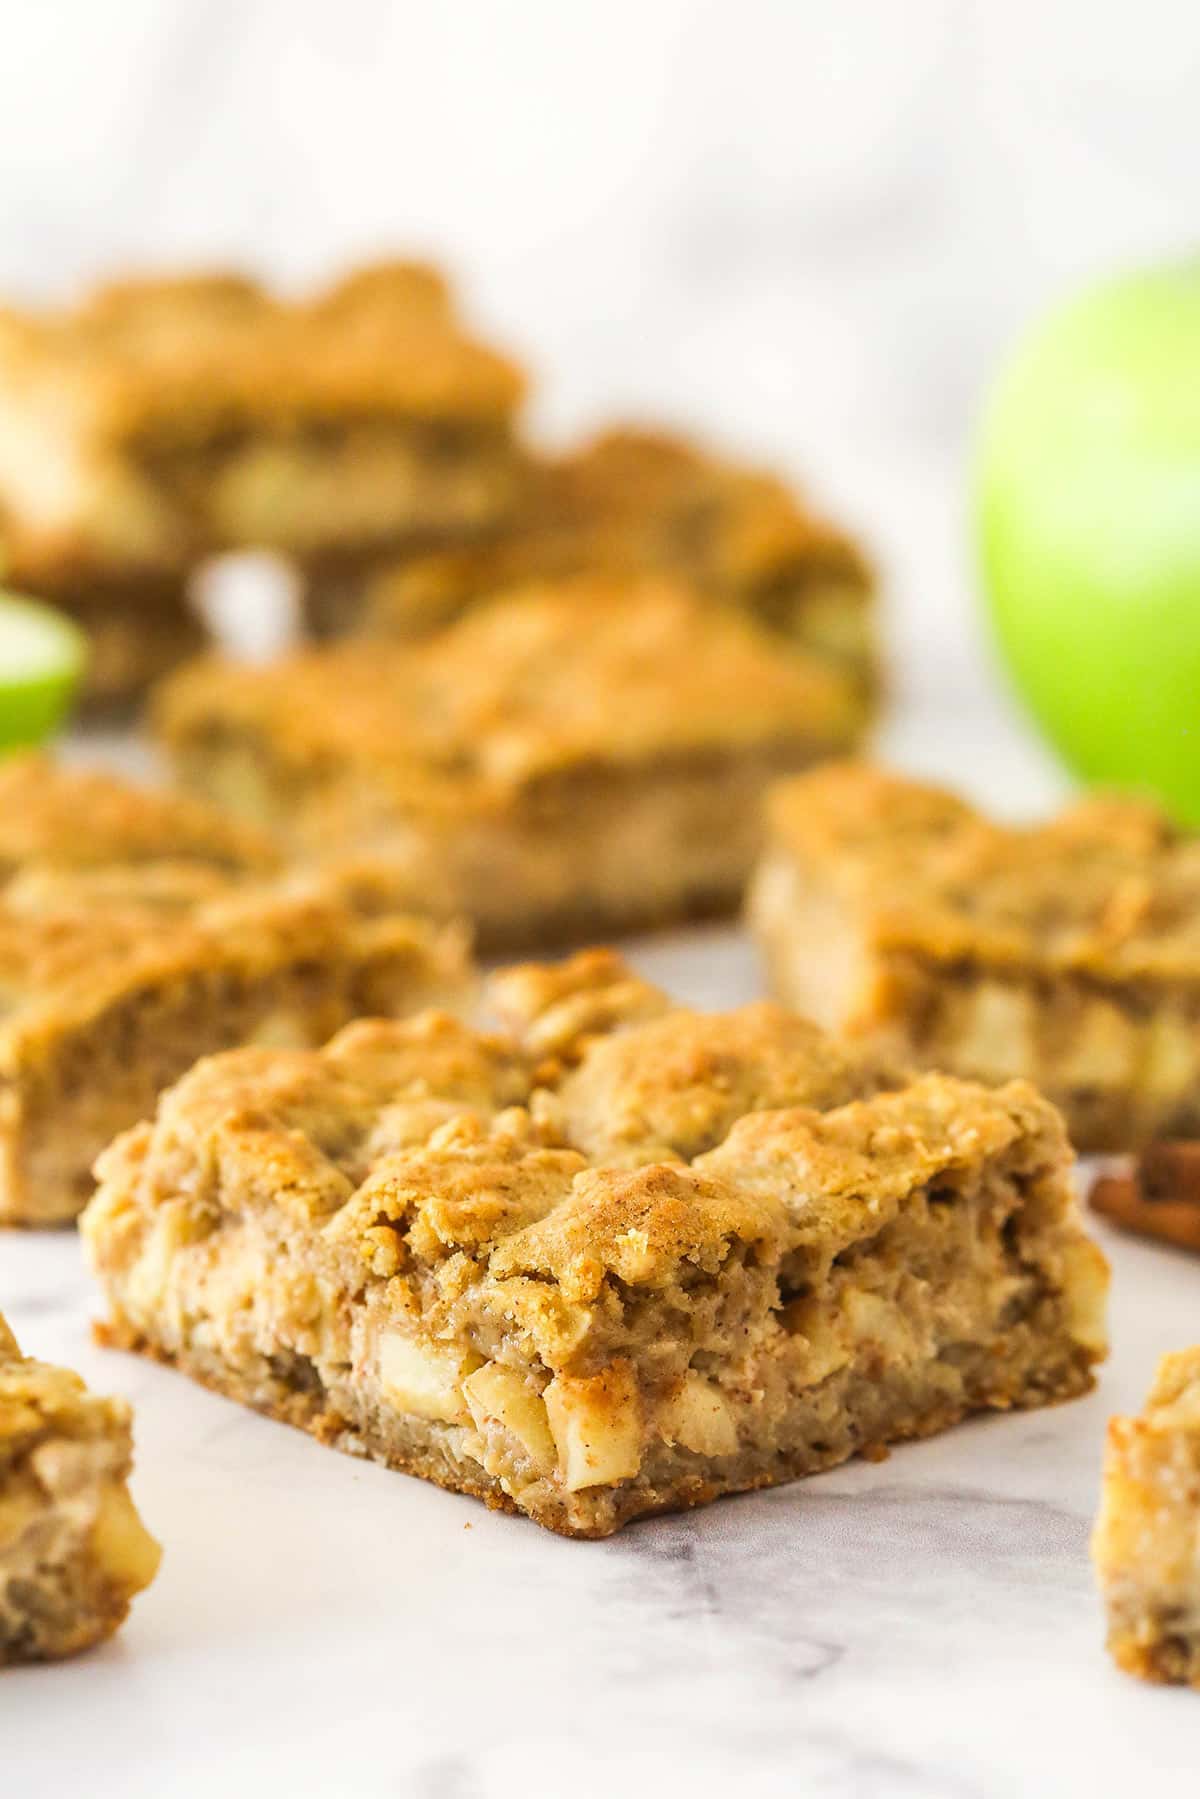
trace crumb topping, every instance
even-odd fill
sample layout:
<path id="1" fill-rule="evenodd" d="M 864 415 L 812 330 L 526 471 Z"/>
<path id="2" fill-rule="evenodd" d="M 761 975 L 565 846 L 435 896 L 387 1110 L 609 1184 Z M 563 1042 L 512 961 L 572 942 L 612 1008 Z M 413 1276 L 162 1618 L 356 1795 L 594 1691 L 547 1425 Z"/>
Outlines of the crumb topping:
<path id="1" fill-rule="evenodd" d="M 912 1080 L 844 1050 L 771 1005 L 710 1018 L 659 1001 L 659 1016 L 649 1016 L 651 992 L 613 954 L 584 954 L 552 971 L 512 971 L 495 984 L 511 1018 L 508 1032 L 488 1035 L 434 1013 L 406 1022 L 352 1026 L 319 1052 L 235 1051 L 203 1061 L 161 1100 L 157 1118 L 118 1141 L 100 1161 L 100 1179 L 135 1213 L 181 1207 L 188 1233 L 210 1231 L 251 1208 L 312 1227 L 351 1284 L 438 1264 L 452 1280 L 456 1256 L 486 1263 L 491 1281 L 552 1282 L 570 1307 L 590 1305 L 608 1277 L 633 1287 L 656 1287 L 686 1263 L 715 1268 L 732 1249 L 824 1245 L 828 1253 L 883 1223 L 907 1189 L 1021 1144 L 1027 1157 L 1062 1167 L 1070 1155 L 1057 1113 L 1023 1082 L 994 1091 L 935 1075 Z M 573 985 L 594 1001 L 573 1042 L 559 1026 L 553 1057 L 540 1053 L 539 1003 L 560 1013 Z M 597 1004 L 603 974 L 612 983 L 606 1004 Z M 113 1242 L 111 1219 L 94 1230 Z"/>
<path id="2" fill-rule="evenodd" d="M 416 418 L 488 426 L 509 419 L 522 394 L 523 380 L 515 365 L 471 338 L 457 320 L 441 276 L 419 265 L 396 263 L 365 269 L 313 297 L 291 301 L 239 275 L 151 278 L 109 285 L 73 308 L 54 313 L 0 314 L 0 369 L 18 392 L 65 400 L 85 435 L 95 441 L 175 442 L 182 433 L 202 439 L 245 426 L 293 422 L 309 415 Z"/>
<path id="3" fill-rule="evenodd" d="M 187 795 L 142 787 L 104 771 L 70 768 L 43 754 L 30 751 L 0 762 L 0 882 L 35 864 L 39 870 L 98 870 L 156 863 L 174 869 L 185 866 L 232 874 L 267 872 L 279 866 L 279 851 L 268 836 Z"/>
<path id="4" fill-rule="evenodd" d="M 772 474 L 738 465 L 679 438 L 628 427 L 609 431 L 564 456 L 535 465 L 525 506 L 511 529 L 498 542 L 410 559 L 376 578 L 367 605 L 375 624 L 435 625 L 481 595 L 588 569 L 655 569 L 683 574 L 710 592 L 769 598 L 773 587 L 802 575 L 845 583 L 846 589 L 869 591 L 872 573 L 854 542 Z"/>
<path id="5" fill-rule="evenodd" d="M 372 906 L 358 903 L 372 865 L 285 871 L 273 840 L 185 796 L 136 787 L 108 773 L 72 770 L 39 755 L 17 757 L 0 768 L 0 1075 L 13 1075 L 52 1054 L 65 1033 L 98 1017 L 115 1001 L 176 983 L 265 978 L 286 964 L 340 967 L 378 954 L 454 979 L 466 973 L 466 939 L 459 926 L 436 926 L 403 910 L 389 871 L 376 869 Z"/>
<path id="6" fill-rule="evenodd" d="M 278 775 L 320 783 L 336 770 L 363 771 L 404 806 L 453 811 L 486 805 L 569 767 L 602 770 L 653 758 L 772 748 L 781 744 L 847 742 L 857 727 L 857 709 L 842 680 L 806 658 L 782 658 L 761 629 L 664 580 L 594 576 L 532 588 L 501 603 L 480 607 L 434 638 L 408 643 L 353 643 L 301 654 L 267 668 L 238 667 L 219 661 L 200 662 L 168 683 L 159 698 L 158 727 L 173 750 L 212 738 L 258 745 Z"/>
<path id="7" fill-rule="evenodd" d="M 943 961 L 974 961 L 1088 971 L 1132 980 L 1141 975 L 1195 977 L 1200 971 L 1200 840 L 1182 834 L 1150 803 L 1113 796 L 1089 797 L 1043 825 L 1007 826 L 989 820 L 951 793 L 858 763 L 825 767 L 780 785 L 771 798 L 770 814 L 775 840 L 785 850 L 813 863 L 861 910 L 876 945 L 911 948 Z"/>

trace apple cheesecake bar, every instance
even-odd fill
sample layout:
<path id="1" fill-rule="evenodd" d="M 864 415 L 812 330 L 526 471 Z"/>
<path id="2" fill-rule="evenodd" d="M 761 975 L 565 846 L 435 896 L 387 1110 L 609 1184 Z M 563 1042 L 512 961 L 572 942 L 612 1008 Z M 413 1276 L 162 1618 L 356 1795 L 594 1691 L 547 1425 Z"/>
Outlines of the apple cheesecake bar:
<path id="1" fill-rule="evenodd" d="M 617 428 L 557 458 L 545 457 L 531 467 L 524 503 L 498 538 L 432 550 L 379 572 L 366 588 L 363 624 L 370 632 L 407 636 L 439 628 L 478 602 L 537 580 L 606 569 L 642 569 L 674 576 L 741 611 L 846 677 L 864 698 L 874 697 L 878 684 L 872 570 L 856 542 L 771 473 L 741 466 L 684 439 L 633 428 Z"/>
<path id="2" fill-rule="evenodd" d="M 1123 1150 L 1160 1136 L 1200 1136 L 1200 840 L 1180 835 L 1155 808 L 1138 801 L 1093 795 L 1047 823 L 1024 828 L 998 825 L 952 794 L 866 765 L 834 765 L 778 787 L 768 801 L 768 844 L 751 887 L 749 913 L 779 996 L 832 1029 L 880 1040 L 915 1064 L 987 1081 L 1028 1077 L 1063 1110 L 1076 1146 L 1085 1151 Z"/>
<path id="3" fill-rule="evenodd" d="M 356 1022 L 319 1052 L 246 1049 L 205 1060 L 159 1101 L 158 1113 L 106 1150 L 82 1231 L 109 1309 L 104 1339 L 173 1363 L 207 1385 L 347 1450 L 424 1477 L 572 1536 L 603 1537 L 637 1516 L 799 1477 L 943 1429 L 974 1411 L 1036 1405 L 1083 1393 L 1105 1348 L 1106 1263 L 1080 1229 L 1059 1115 L 1021 1082 L 995 1090 L 934 1075 L 911 1079 L 767 1002 L 718 1017 L 681 1010 L 603 951 L 555 967 L 510 969 L 492 983 L 500 1028 L 480 1032 L 435 1011 L 405 1022 Z"/>
<path id="4" fill-rule="evenodd" d="M 1144 1679 L 1200 1687 L 1200 1347 L 1163 1356 L 1144 1411 L 1138 1418 L 1112 1418 L 1108 1431 L 1100 1511 L 1093 1538 L 1093 1555 L 1107 1614 L 1109 1650 L 1119 1667 Z"/>
<path id="5" fill-rule="evenodd" d="M 467 944 L 461 928 L 408 916 L 383 882 L 367 897 L 364 871 L 356 866 L 351 888 L 336 869 L 273 873 L 277 853 L 269 841 L 187 797 L 144 792 L 109 775 L 65 770 L 35 756 L 0 767 L 0 1224 L 45 1225 L 74 1218 L 91 1190 L 90 1165 L 105 1143 L 152 1108 L 156 1095 L 204 1053 L 253 1040 L 317 1043 L 359 1014 L 385 1014 L 461 999 L 469 986 Z"/>
<path id="6" fill-rule="evenodd" d="M 62 603 L 98 632 L 97 666 L 111 690 L 158 672 L 174 630 L 178 662 L 198 630 L 185 601 L 190 572 L 202 558 L 225 550 L 272 549 L 315 565 L 494 528 L 514 504 L 524 478 L 513 426 L 524 383 L 514 365 L 467 334 L 441 275 L 419 265 L 395 263 L 361 269 L 326 291 L 293 300 L 237 275 L 163 277 L 112 283 L 59 312 L 0 313 L 0 546 L 7 581 Z"/>
<path id="7" fill-rule="evenodd" d="M 140 1520 L 127 1486 L 132 1460 L 131 1411 L 124 1400 L 92 1396 L 76 1373 L 22 1356 L 10 1330 L 0 1315 L 0 1665 L 57 1658 L 77 1653 L 112 1635 L 126 1617 L 132 1598 L 150 1584 L 158 1569 L 161 1551 Z"/>
<path id="8" fill-rule="evenodd" d="M 473 918 L 488 948 L 583 936 L 735 908 L 759 844 L 759 800 L 771 780 L 855 740 L 863 711 L 844 681 L 810 659 L 780 656 L 762 628 L 657 577 L 586 577 L 545 584 L 473 611 L 443 632 L 414 643 L 354 642 L 312 650 L 267 668 L 206 661 L 178 673 L 160 692 L 156 712 L 160 734 L 184 785 L 281 834 L 296 853 L 361 852 L 388 858 L 421 906 Z"/>

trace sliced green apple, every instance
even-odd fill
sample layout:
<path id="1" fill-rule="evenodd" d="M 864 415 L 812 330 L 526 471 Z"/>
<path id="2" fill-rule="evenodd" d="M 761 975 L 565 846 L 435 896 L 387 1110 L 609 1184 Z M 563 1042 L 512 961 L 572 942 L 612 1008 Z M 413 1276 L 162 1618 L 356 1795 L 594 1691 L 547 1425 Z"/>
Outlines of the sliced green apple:
<path id="1" fill-rule="evenodd" d="M 66 717 L 86 661 L 86 641 L 82 633 L 60 613 L 39 602 L 0 591 L 0 751 L 40 743 L 55 733 Z"/>
<path id="2" fill-rule="evenodd" d="M 976 503 L 984 579 L 1000 645 L 1023 697 L 1069 766 L 1084 779 L 1157 794 L 1184 822 L 1200 827 L 1200 258 L 1102 283 L 1035 326 L 999 378 L 981 425 Z"/>

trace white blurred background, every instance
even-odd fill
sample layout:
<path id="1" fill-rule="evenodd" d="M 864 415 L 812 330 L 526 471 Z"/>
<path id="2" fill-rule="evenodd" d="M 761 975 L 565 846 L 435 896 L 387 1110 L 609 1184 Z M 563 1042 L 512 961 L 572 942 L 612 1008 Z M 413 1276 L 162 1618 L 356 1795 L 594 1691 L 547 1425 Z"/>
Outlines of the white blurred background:
<path id="1" fill-rule="evenodd" d="M 59 295 L 116 266 L 235 261 L 297 283 L 380 249 L 425 251 L 450 262 L 480 322 L 535 366 L 537 420 L 556 433 L 616 415 L 666 417 L 784 463 L 870 536 L 886 568 L 898 707 L 889 747 L 904 760 L 946 762 L 947 744 L 930 736 L 930 710 L 992 720 L 1006 774 L 1045 766 L 1007 708 L 978 623 L 965 521 L 966 456 L 980 395 L 996 359 L 1029 314 L 1094 272 L 1195 247 L 1200 219 L 1200 4 L 1187 0 L 582 0 L 9 0 L 3 5 L 5 102 L 0 112 L 0 286 L 20 299 Z"/>

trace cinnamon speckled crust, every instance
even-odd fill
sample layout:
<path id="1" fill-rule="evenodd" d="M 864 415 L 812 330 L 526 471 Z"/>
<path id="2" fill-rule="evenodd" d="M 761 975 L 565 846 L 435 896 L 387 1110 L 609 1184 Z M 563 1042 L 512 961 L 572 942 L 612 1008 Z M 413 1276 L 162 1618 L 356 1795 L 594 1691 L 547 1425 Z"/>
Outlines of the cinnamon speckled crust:
<path id="1" fill-rule="evenodd" d="M 132 1461 L 131 1412 L 125 1401 L 90 1396 L 76 1373 L 22 1357 L 10 1330 L 0 1316 L 0 1665 L 55 1658 L 77 1653 L 110 1636 L 126 1617 L 132 1598 L 153 1580 L 161 1552 L 140 1521 L 126 1487 Z"/>
<path id="2" fill-rule="evenodd" d="M 877 685 L 872 572 L 860 549 L 844 532 L 811 510 L 796 493 L 772 474 L 739 465 L 678 437 L 622 427 L 534 467 L 523 505 L 502 537 L 474 546 L 436 549 L 376 574 L 366 587 L 362 624 L 374 634 L 409 636 L 440 627 L 476 603 L 532 581 L 592 570 L 655 570 L 689 580 L 701 591 L 734 605 L 839 671 L 869 697 Z"/>
<path id="3" fill-rule="evenodd" d="M 752 887 L 749 909 L 781 997 L 836 1029 L 883 1039 L 912 1061 L 986 1079 L 1030 1077 L 1064 1110 L 1079 1148 L 1125 1149 L 1157 1135 L 1200 1135 L 1200 841 L 1180 834 L 1147 802 L 1090 796 L 1045 825 L 1010 828 L 985 818 L 951 793 L 861 764 L 839 764 L 778 787 L 769 800 L 768 846 Z"/>
<path id="4" fill-rule="evenodd" d="M 347 414 L 466 421 L 507 419 L 522 395 L 522 378 L 511 362 L 471 340 L 459 326 L 442 276 L 420 265 L 399 263 L 359 269 L 327 290 L 295 301 L 272 293 L 247 277 L 234 275 L 145 277 L 111 284 L 60 313 L 0 314 L 0 358 L 27 395 L 43 385 L 70 409 L 69 416 L 89 442 L 131 441 L 155 432 L 186 439 L 213 430 L 309 415 L 344 419 Z"/>
<path id="5" fill-rule="evenodd" d="M 1200 1688 L 1200 1347 L 1163 1356 L 1144 1410 L 1138 1418 L 1114 1418 L 1109 1423 L 1100 1511 L 1091 1548 L 1107 1613 L 1109 1650 L 1119 1667 L 1144 1679 Z"/>
<path id="6" fill-rule="evenodd" d="M 101 1158 L 99 1190 L 82 1223 L 87 1250 L 110 1305 L 105 1338 L 173 1362 L 205 1383 L 341 1446 L 516 1511 L 566 1535 L 605 1536 L 633 1517 L 787 1479 L 945 1426 L 972 1409 L 1040 1403 L 1084 1391 L 1104 1346 L 1105 1262 L 1080 1231 L 1060 1120 L 1028 1086 L 991 1090 L 937 1077 L 912 1079 L 763 1005 L 716 1018 L 675 1008 L 608 952 L 587 952 L 554 969 L 527 967 L 498 976 L 492 996 L 506 1028 L 482 1033 L 441 1015 L 352 1026 L 319 1052 L 238 1051 L 203 1062 Z"/>
<path id="7" fill-rule="evenodd" d="M 200 1054 L 257 1038 L 315 1044 L 360 1012 L 389 1014 L 432 1003 L 456 1004 L 469 990 L 469 962 L 464 931 L 409 916 L 393 901 L 386 880 L 377 881 L 365 905 L 366 870 L 284 873 L 272 841 L 186 797 L 139 788 L 102 772 L 69 770 L 37 756 L 0 767 L 0 1224 L 49 1224 L 73 1218 L 90 1192 L 90 1162 L 114 1133 L 135 1121 Z"/>
<path id="8" fill-rule="evenodd" d="M 278 845 L 265 833 L 187 795 L 139 785 L 100 769 L 70 768 L 46 754 L 28 752 L 0 761 L 0 883 L 33 863 L 40 869 L 80 870 L 158 863 L 189 864 L 228 874 L 252 874 L 276 871 L 281 861 Z"/>
<path id="9" fill-rule="evenodd" d="M 160 694 L 155 715 L 161 735 L 186 783 L 287 834 L 302 850 L 339 843 L 390 855 L 410 870 L 414 897 L 474 916 L 487 943 L 512 944 L 726 908 L 735 902 L 759 840 L 758 801 L 770 778 L 853 741 L 862 713 L 843 681 L 809 659 L 778 656 L 760 628 L 654 577 L 588 577 L 539 587 L 470 614 L 437 636 L 411 644 L 352 643 L 256 669 L 209 661 L 182 672 Z"/>

